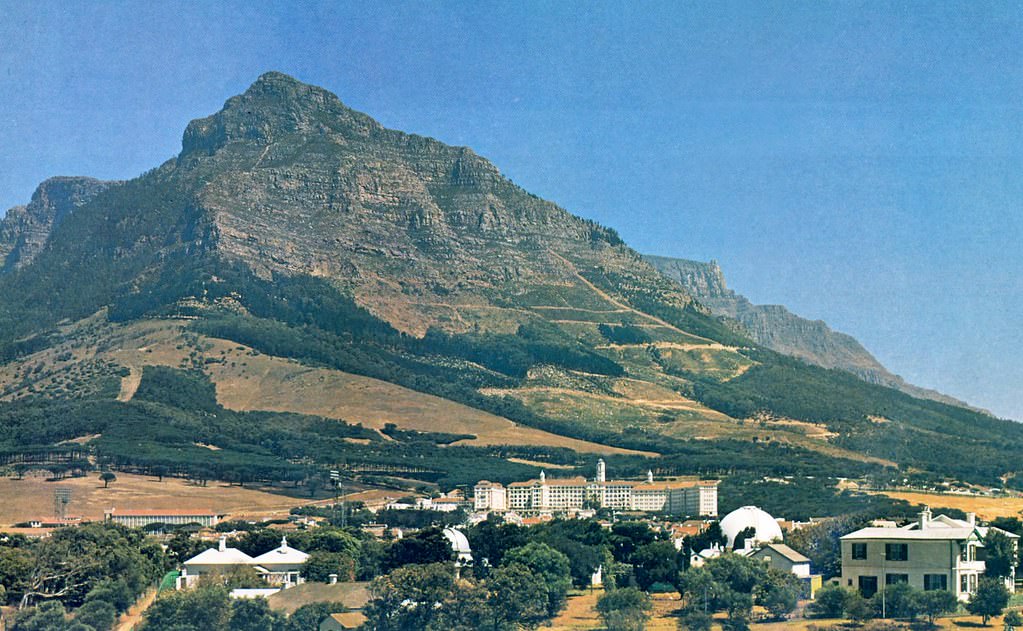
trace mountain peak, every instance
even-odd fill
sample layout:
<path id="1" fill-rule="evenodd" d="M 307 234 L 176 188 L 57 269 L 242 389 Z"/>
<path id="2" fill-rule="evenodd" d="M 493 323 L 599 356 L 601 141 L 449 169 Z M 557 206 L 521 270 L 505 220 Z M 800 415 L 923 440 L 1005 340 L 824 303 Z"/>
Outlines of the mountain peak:
<path id="1" fill-rule="evenodd" d="M 208 117 L 192 121 L 186 128 L 182 143 L 182 155 L 211 155 L 221 148 L 233 142 L 243 142 L 261 145 L 267 145 L 295 136 L 307 137 L 339 134 L 349 136 L 365 136 L 381 126 L 370 117 L 350 109 L 334 94 L 322 88 L 304 83 L 284 73 L 272 71 L 262 74 L 243 94 L 229 98 L 220 111 Z"/>

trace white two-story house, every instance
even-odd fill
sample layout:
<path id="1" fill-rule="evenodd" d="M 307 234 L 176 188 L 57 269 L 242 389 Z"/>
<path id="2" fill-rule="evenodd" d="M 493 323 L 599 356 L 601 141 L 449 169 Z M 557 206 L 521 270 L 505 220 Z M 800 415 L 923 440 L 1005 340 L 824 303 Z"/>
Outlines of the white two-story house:
<path id="1" fill-rule="evenodd" d="M 970 514 L 967 520 L 958 520 L 942 515 L 932 518 L 930 509 L 924 509 L 917 521 L 902 527 L 889 526 L 864 528 L 841 537 L 842 567 L 841 585 L 856 589 L 865 597 L 870 597 L 888 585 L 907 583 L 918 589 L 951 591 L 961 600 L 966 600 L 974 592 L 985 569 L 983 539 L 992 528 L 977 525 L 974 515 Z M 1001 531 L 1018 547 L 1019 537 L 1012 533 Z M 1013 591 L 1015 576 L 1006 579 L 1006 586 Z"/>

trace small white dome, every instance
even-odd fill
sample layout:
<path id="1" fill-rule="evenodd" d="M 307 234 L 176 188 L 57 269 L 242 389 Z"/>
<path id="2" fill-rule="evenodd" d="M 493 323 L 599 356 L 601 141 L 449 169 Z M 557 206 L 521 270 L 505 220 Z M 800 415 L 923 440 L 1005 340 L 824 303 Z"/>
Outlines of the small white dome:
<path id="1" fill-rule="evenodd" d="M 783 540 L 783 535 L 778 522 L 769 514 L 756 506 L 744 506 L 731 512 L 721 520 L 720 526 L 727 538 L 727 546 L 731 548 L 738 534 L 748 528 L 755 528 L 754 541 L 762 543 L 766 543 L 776 540 Z"/>

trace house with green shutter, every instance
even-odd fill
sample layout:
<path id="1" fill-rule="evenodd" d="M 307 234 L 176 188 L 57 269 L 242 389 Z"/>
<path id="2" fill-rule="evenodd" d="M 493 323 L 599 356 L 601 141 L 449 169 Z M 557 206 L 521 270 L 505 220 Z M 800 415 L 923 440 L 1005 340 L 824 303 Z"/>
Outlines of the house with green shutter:
<path id="1" fill-rule="evenodd" d="M 998 530 L 1010 538 L 1018 550 L 1019 536 L 999 529 L 978 525 L 974 514 L 968 514 L 966 521 L 942 515 L 932 517 L 930 509 L 925 509 L 914 522 L 900 527 L 891 522 L 858 530 L 841 537 L 842 567 L 841 586 L 858 590 L 865 597 L 870 597 L 894 584 L 907 583 L 919 590 L 949 590 L 964 602 L 976 590 L 979 579 L 985 572 L 984 539 L 989 530 Z M 1015 575 L 1006 578 L 1006 587 L 1013 591 Z"/>

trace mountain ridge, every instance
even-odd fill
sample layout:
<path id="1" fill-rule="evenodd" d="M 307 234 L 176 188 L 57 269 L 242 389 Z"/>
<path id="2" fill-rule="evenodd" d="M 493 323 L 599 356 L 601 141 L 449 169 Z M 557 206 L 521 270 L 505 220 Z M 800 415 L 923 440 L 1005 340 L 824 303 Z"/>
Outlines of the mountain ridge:
<path id="1" fill-rule="evenodd" d="M 645 259 L 670 278 L 683 286 L 716 315 L 725 316 L 739 321 L 750 334 L 753 340 L 771 349 L 826 368 L 836 368 L 845 370 L 870 383 L 895 388 L 915 397 L 929 399 L 963 407 L 990 414 L 991 413 L 934 390 L 919 387 L 907 382 L 900 376 L 890 372 L 853 336 L 832 329 L 822 320 L 810 320 L 794 314 L 782 305 L 757 305 L 728 287 L 723 272 L 716 261 L 704 262 L 678 258 L 649 255 L 643 255 Z"/>
<path id="2" fill-rule="evenodd" d="M 715 316 L 689 289 L 662 274 L 608 229 L 523 190 L 473 150 L 382 127 L 327 91 L 269 72 L 214 114 L 188 123 L 179 154 L 136 178 L 110 185 L 54 223 L 34 258 L 0 277 L 0 389 L 11 408 L 0 407 L 0 422 L 22 428 L 2 435 L 0 449 L 25 449 L 23 435 L 53 441 L 101 433 L 94 449 L 109 462 L 152 465 L 175 449 L 197 460 L 220 458 L 221 466 L 267 456 L 265 445 L 249 443 L 251 432 L 221 423 L 282 423 L 296 431 L 330 432 L 333 425 L 253 411 L 221 421 L 208 416 L 219 365 L 230 360 L 234 383 L 247 379 L 246 352 L 372 378 L 483 411 L 527 427 L 657 457 L 663 472 L 713 474 L 725 465 L 778 474 L 890 470 L 895 463 L 924 478 L 951 476 L 991 483 L 1014 476 L 1021 427 L 864 382 L 849 374 L 796 361 L 754 341 L 735 319 Z M 165 426 L 136 422 L 142 410 L 130 394 L 148 378 L 138 358 L 189 374 L 161 371 L 155 378 L 205 392 L 193 410 L 187 398 L 168 395 Z M 441 451 L 416 444 L 402 458 L 430 452 L 433 474 L 451 470 L 442 458 L 501 459 L 503 451 Z M 397 466 L 375 444 L 339 446 L 346 458 Z M 44 433 L 31 429 L 32 414 L 51 415 L 56 405 L 78 410 Z M 264 402 L 278 414 L 310 414 L 292 399 Z M 278 453 L 299 459 L 306 449 L 290 438 Z M 194 451 L 194 429 L 222 452 Z M 117 373 L 122 381 L 119 400 L 106 399 Z M 316 452 L 313 462 L 328 463 L 329 452 Z M 569 459 L 563 452 L 544 452 L 544 457 Z M 949 448 L 965 455 L 949 461 Z"/>

